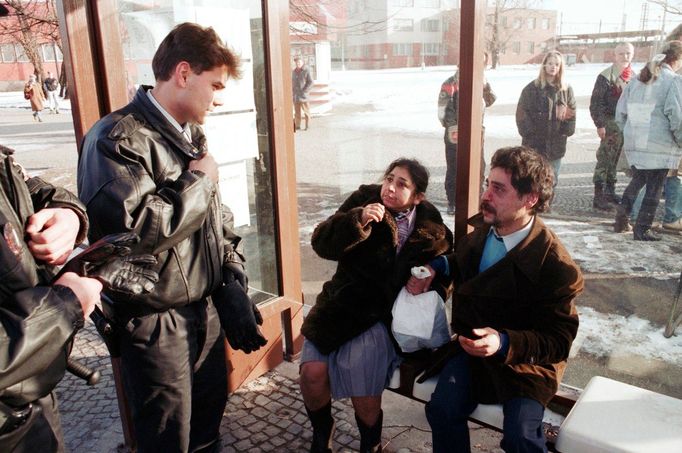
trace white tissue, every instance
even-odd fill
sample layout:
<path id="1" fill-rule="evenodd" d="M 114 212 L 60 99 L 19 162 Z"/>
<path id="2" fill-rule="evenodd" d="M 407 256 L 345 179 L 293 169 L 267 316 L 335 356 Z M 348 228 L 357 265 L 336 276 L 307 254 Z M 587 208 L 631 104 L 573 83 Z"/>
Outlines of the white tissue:
<path id="1" fill-rule="evenodd" d="M 411 268 L 411 274 L 418 279 L 424 279 L 431 276 L 431 274 L 428 269 L 424 266 L 416 266 Z"/>

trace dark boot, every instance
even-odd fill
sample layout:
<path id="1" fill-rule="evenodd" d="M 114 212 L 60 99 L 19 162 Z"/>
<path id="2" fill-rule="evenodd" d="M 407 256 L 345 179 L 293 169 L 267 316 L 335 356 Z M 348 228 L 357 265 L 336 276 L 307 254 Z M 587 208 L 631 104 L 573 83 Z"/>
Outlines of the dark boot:
<path id="1" fill-rule="evenodd" d="M 594 188 L 594 193 L 593 208 L 598 210 L 605 211 L 613 211 L 613 206 L 607 202 L 605 195 L 603 183 L 595 183 Z"/>
<path id="2" fill-rule="evenodd" d="M 379 417 L 373 426 L 367 426 L 358 417 L 356 413 L 355 417 L 361 437 L 360 449 L 360 453 L 382 453 L 382 448 L 381 439 L 383 419 L 383 411 L 380 411 Z"/>
<path id="3" fill-rule="evenodd" d="M 332 442 L 333 436 L 335 429 L 335 423 L 331 413 L 331 399 L 328 404 L 321 408 L 315 411 L 311 411 L 306 406 L 306 411 L 313 427 L 313 436 L 310 453 L 333 453 Z"/>
<path id="4" fill-rule="evenodd" d="M 614 232 L 618 233 L 629 232 L 633 230 L 632 226 L 629 221 L 629 216 L 621 205 L 616 208 L 616 214 L 614 226 Z"/>
<path id="5" fill-rule="evenodd" d="M 640 232 L 639 233 L 636 229 L 634 232 L 634 240 L 637 241 L 660 241 L 661 237 L 652 232 L 651 229 L 646 229 Z"/>
<path id="6" fill-rule="evenodd" d="M 620 197 L 618 197 L 615 193 L 615 182 L 607 182 L 604 189 L 604 198 L 607 202 L 611 203 L 616 204 L 616 205 L 620 203 Z"/>

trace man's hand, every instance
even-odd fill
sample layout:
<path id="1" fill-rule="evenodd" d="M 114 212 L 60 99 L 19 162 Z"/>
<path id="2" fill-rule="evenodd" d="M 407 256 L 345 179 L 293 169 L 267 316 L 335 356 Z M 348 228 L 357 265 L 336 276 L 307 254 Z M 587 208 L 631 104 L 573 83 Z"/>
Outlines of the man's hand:
<path id="1" fill-rule="evenodd" d="M 151 292 L 159 278 L 157 273 L 151 269 L 157 262 L 155 257 L 147 254 L 137 255 L 130 255 L 132 245 L 139 241 L 139 237 L 133 233 L 121 233 L 106 236 L 93 244 L 69 261 L 61 270 L 59 276 L 65 273 L 72 272 L 78 275 L 96 279 L 102 283 L 106 289 L 126 294 L 139 295 Z"/>
<path id="2" fill-rule="evenodd" d="M 25 231 L 28 236 L 28 245 L 31 253 L 37 261 L 42 261 L 51 265 L 59 265 L 64 263 L 73 250 L 80 227 L 80 221 L 75 212 L 67 208 L 45 208 L 29 217 Z"/>
<path id="3" fill-rule="evenodd" d="M 558 104 L 556 107 L 556 116 L 559 121 L 569 120 L 575 117 L 575 110 L 563 104 Z"/>
<path id="4" fill-rule="evenodd" d="M 72 272 L 66 272 L 57 279 L 53 284 L 68 287 L 74 292 L 80 303 L 85 317 L 89 316 L 93 311 L 97 303 L 100 299 L 100 294 L 104 285 L 97 280 L 92 278 L 82 277 Z"/>
<path id="5" fill-rule="evenodd" d="M 373 203 L 364 207 L 362 211 L 361 219 L 361 223 L 363 227 L 373 221 L 378 223 L 382 221 L 385 213 L 385 207 L 380 203 Z"/>
<path id="6" fill-rule="evenodd" d="M 606 134 L 606 131 L 604 127 L 599 127 L 601 128 L 597 128 L 597 133 L 601 141 L 602 140 L 603 140 Z"/>
<path id="7" fill-rule="evenodd" d="M 248 292 L 248 277 L 242 265 L 234 262 L 223 263 L 223 274 L 222 272 L 224 282 L 231 281 L 232 279 L 236 280 L 245 291 Z"/>
<path id="8" fill-rule="evenodd" d="M 201 171 L 215 183 L 217 183 L 219 178 L 218 171 L 218 167 L 216 161 L 210 153 L 206 152 L 198 159 L 190 161 L 189 166 L 189 170 L 194 170 Z"/>
<path id="9" fill-rule="evenodd" d="M 216 290 L 212 295 L 213 302 L 219 316 L 220 322 L 230 346 L 234 349 L 238 349 L 248 353 L 258 350 L 267 343 L 259 327 L 263 322 L 262 316 L 255 305 L 249 298 L 242 286 L 236 280 L 232 279 Z"/>
<path id="10" fill-rule="evenodd" d="M 500 349 L 501 342 L 499 332 L 491 328 L 488 327 L 473 329 L 472 333 L 479 338 L 475 339 L 472 339 L 459 335 L 459 342 L 465 352 L 472 356 L 479 357 L 487 357 L 493 355 Z"/>
<path id="11" fill-rule="evenodd" d="M 435 278 L 436 274 L 435 270 L 429 265 L 423 266 L 426 267 L 430 273 L 430 276 L 422 279 L 412 276 L 410 278 L 406 284 L 405 287 L 410 294 L 417 295 L 425 292 L 429 290 L 432 282 Z"/>

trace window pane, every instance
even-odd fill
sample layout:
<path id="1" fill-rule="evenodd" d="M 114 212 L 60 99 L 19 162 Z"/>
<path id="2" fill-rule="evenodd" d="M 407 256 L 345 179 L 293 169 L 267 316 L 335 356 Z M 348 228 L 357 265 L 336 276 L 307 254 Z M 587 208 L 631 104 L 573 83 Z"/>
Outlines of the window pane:
<path id="1" fill-rule="evenodd" d="M 223 203 L 229 206 L 234 215 L 236 231 L 243 239 L 251 294 L 260 302 L 278 294 L 279 288 L 276 254 L 275 221 L 273 214 L 272 165 L 268 134 L 267 97 L 265 81 L 262 16 L 259 1 L 231 1 L 217 0 L 174 2 L 149 0 L 140 2 L 121 2 L 120 14 L 125 56 L 125 69 L 131 97 L 140 84 L 154 85 L 154 77 L 151 70 L 151 59 L 161 40 L 178 22 L 191 21 L 214 28 L 225 42 L 241 56 L 242 80 L 230 80 L 222 94 L 224 105 L 215 109 L 208 117 L 204 126 L 209 148 L 219 165 L 220 175 L 220 190 Z"/>
<path id="2" fill-rule="evenodd" d="M 411 19 L 403 19 L 397 18 L 399 19 L 393 19 L 393 30 L 401 32 L 406 31 L 412 31 L 413 29 L 413 20 Z"/>
<path id="3" fill-rule="evenodd" d="M 12 62 L 16 61 L 15 49 L 13 44 L 2 44 L 1 46 L 0 44 L 0 49 L 2 56 L 2 61 L 7 63 L 8 62 Z"/>
<path id="4" fill-rule="evenodd" d="M 23 47 L 18 44 L 15 45 L 15 50 L 18 62 L 28 62 L 29 60 L 24 51 Z"/>
<path id="5" fill-rule="evenodd" d="M 54 50 L 56 46 L 50 43 L 46 44 L 42 44 L 41 46 L 42 54 L 43 61 L 47 62 L 51 61 L 55 61 L 55 52 Z"/>
<path id="6" fill-rule="evenodd" d="M 562 159 L 552 212 L 541 216 L 558 235 L 585 275 L 587 287 L 576 303 L 582 320 L 563 382 L 583 388 L 591 376 L 602 375 L 682 398 L 680 335 L 668 339 L 663 336 L 679 280 L 682 236 L 664 233 L 661 225 L 655 227 L 664 240 L 652 244 L 633 240 L 633 234 L 613 233 L 615 210 L 609 212 L 593 209 L 595 171 L 600 140 L 589 110 L 591 94 L 598 76 L 612 65 L 616 43 L 630 40 L 636 47 L 632 78 L 661 47 L 659 32 L 653 35 L 644 31 L 661 28 L 662 16 L 648 21 L 641 23 L 641 5 L 626 5 L 626 24 L 621 8 L 602 9 L 600 2 L 551 2 L 554 9 L 518 9 L 519 2 L 488 2 L 484 46 L 491 54 L 491 67 L 484 74 L 498 98 L 485 112 L 485 160 L 488 165 L 493 152 L 501 147 L 518 145 L 523 141 L 514 118 L 522 89 L 539 77 L 541 61 L 547 51 L 557 49 L 565 56 L 564 80 L 573 88 L 576 104 L 576 130 L 567 138 L 566 153 Z M 453 218 L 447 214 L 448 201 L 445 186 L 444 130 L 437 116 L 437 96 L 444 81 L 456 72 L 460 54 L 458 2 L 441 2 L 439 13 L 425 12 L 418 0 L 413 7 L 370 9 L 348 16 L 338 15 L 323 39 L 338 43 L 339 52 L 332 57 L 329 78 L 329 101 L 314 107 L 310 131 L 296 133 L 302 252 L 304 259 L 302 272 L 307 304 L 312 304 L 323 283 L 333 275 L 337 263 L 318 258 L 310 246 L 310 236 L 316 224 L 330 216 L 359 185 L 376 182 L 390 160 L 402 156 L 416 156 L 429 167 L 431 178 L 426 198 L 438 207 L 451 227 Z M 627 164 L 621 162 L 616 173 L 615 194 L 620 197 L 631 180 Z M 395 18 L 419 20 L 417 30 L 395 32 Z M 369 58 L 357 58 L 351 49 L 369 45 L 375 50 Z M 654 223 L 663 222 L 665 201 L 659 201 Z M 427 33 L 429 20 L 440 19 L 439 33 Z M 328 2 L 318 1 L 318 23 L 327 12 Z M 665 30 L 669 34 L 678 23 L 668 14 Z M 494 18 L 494 3 L 506 4 Z M 585 32 L 587 37 L 567 39 Z"/>

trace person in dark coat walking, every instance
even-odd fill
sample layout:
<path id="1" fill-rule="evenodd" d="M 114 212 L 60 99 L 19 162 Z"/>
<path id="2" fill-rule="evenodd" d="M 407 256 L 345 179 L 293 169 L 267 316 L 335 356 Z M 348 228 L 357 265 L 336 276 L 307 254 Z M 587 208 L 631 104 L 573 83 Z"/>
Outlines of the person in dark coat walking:
<path id="1" fill-rule="evenodd" d="M 381 451 L 381 435 L 382 427 L 381 394 L 398 363 L 398 357 L 390 331 L 391 310 L 395 299 L 408 278 L 412 267 L 452 250 L 452 234 L 444 224 L 439 211 L 425 199 L 429 172 L 416 160 L 403 158 L 393 161 L 384 173 L 382 184 L 363 185 L 348 197 L 335 214 L 317 226 L 312 237 L 312 247 L 320 257 L 339 262 L 335 274 L 324 286 L 301 329 L 305 338 L 301 360 L 301 391 L 313 428 L 312 453 L 330 452 L 334 427 L 331 411 L 331 398 L 351 398 L 361 436 L 360 452 L 364 453 Z M 445 296 L 447 284 L 437 285 L 440 296 Z"/>
<path id="2" fill-rule="evenodd" d="M 522 144 L 535 150 L 549 161 L 554 171 L 554 185 L 558 183 L 561 161 L 566 152 L 567 137 L 574 135 L 576 122 L 575 114 L 576 110 L 576 102 L 572 87 L 564 82 L 564 60 L 562 54 L 557 51 L 550 51 L 544 57 L 538 78 L 527 85 L 522 91 L 516 110 L 516 121 L 519 133 L 522 138 Z"/>
<path id="3" fill-rule="evenodd" d="M 548 208 L 553 192 L 552 169 L 546 160 L 532 149 L 523 146 L 499 149 L 492 158 L 486 189 L 482 197 L 480 212 L 468 221 L 475 230 L 458 241 L 455 253 L 433 260 L 430 265 L 433 275 L 448 275 L 454 282 L 452 327 L 457 336 L 447 349 L 450 356 L 440 374 L 436 388 L 425 410 L 432 429 L 434 453 L 469 452 L 470 446 L 467 419 L 479 404 L 501 403 L 504 407 L 503 439 L 500 446 L 507 452 L 546 452 L 542 423 L 544 409 L 558 388 L 579 323 L 574 300 L 583 290 L 583 278 L 580 270 L 558 238 L 538 216 Z M 407 286 L 409 292 L 417 294 L 429 289 L 429 281 L 411 278 Z"/>
<path id="4" fill-rule="evenodd" d="M 310 115 L 309 102 L 308 95 L 313 85 L 313 80 L 309 68 L 305 65 L 301 56 L 294 57 L 295 68 L 292 72 L 292 78 L 293 98 L 295 113 L 295 120 L 294 125 L 296 130 L 307 130 L 309 125 Z M 302 115 L 305 120 L 305 128 L 301 129 L 301 123 Z"/>
<path id="5" fill-rule="evenodd" d="M 630 80 L 632 73 L 631 61 L 634 54 L 634 49 L 631 43 L 621 43 L 615 49 L 615 62 L 599 74 L 596 80 L 590 100 L 590 113 L 601 141 L 596 154 L 597 160 L 593 176 L 594 190 L 593 208 L 600 210 L 609 211 L 613 209 L 612 202 L 617 204 L 619 200 L 615 193 L 616 169 L 623 145 L 623 135 L 615 120 L 616 105 L 623 90 Z"/>

